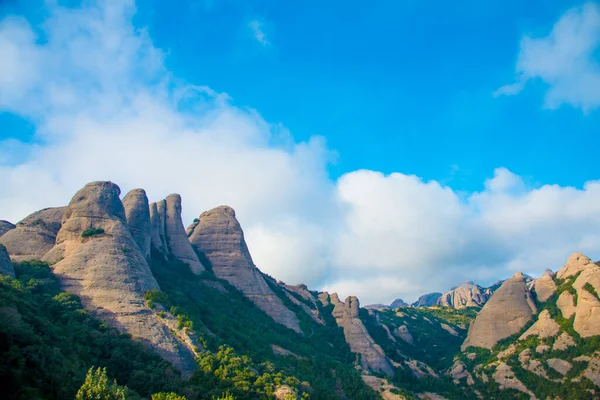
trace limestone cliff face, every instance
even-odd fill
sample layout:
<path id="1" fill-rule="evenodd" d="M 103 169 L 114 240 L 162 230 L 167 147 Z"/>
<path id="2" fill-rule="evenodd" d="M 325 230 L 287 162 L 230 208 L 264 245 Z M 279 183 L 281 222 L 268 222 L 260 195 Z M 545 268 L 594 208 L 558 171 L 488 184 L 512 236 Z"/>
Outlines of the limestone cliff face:
<path id="1" fill-rule="evenodd" d="M 459 286 L 441 295 L 437 302 L 438 305 L 459 309 L 470 307 L 482 307 L 487 302 L 491 295 L 491 291 L 489 289 L 485 289 L 469 281 L 470 282 L 465 282 Z"/>
<path id="2" fill-rule="evenodd" d="M 188 240 L 184 226 L 181 217 L 182 208 L 181 203 L 181 198 L 179 194 L 171 194 L 166 199 L 150 205 L 151 233 L 151 247 L 157 251 L 163 258 L 167 259 L 171 258 L 186 263 L 195 274 L 199 274 L 205 270 L 204 266 L 201 262 Z"/>
<path id="3" fill-rule="evenodd" d="M 352 352 L 360 354 L 361 365 L 367 370 L 379 372 L 389 376 L 393 375 L 394 371 L 390 362 L 379 345 L 377 345 L 370 335 L 359 317 L 359 309 L 360 305 L 358 299 L 353 296 L 348 297 L 344 302 L 340 302 L 338 297 L 335 293 L 330 296 L 330 303 L 334 305 L 333 316 L 336 320 L 337 325 L 343 328 L 346 341 L 350 347 Z"/>
<path id="4" fill-rule="evenodd" d="M 33 260 L 40 260 L 54 245 L 57 234 L 61 227 L 61 223 L 65 207 L 48 208 L 35 212 L 16 224 L 16 227 L 4 233 L 0 238 L 0 244 L 4 245 L 14 261 Z"/>
<path id="5" fill-rule="evenodd" d="M 543 302 L 547 301 L 554 293 L 556 290 L 556 285 L 553 279 L 552 271 L 546 270 L 542 276 L 534 281 L 533 286 L 533 290 L 535 291 L 538 301 Z"/>
<path id="6" fill-rule="evenodd" d="M 202 214 L 187 230 L 190 242 L 195 249 L 205 255 L 209 261 L 216 276 L 227 281 L 239 290 L 263 311 L 277 322 L 294 330 L 301 333 L 297 316 L 284 305 L 282 301 L 271 289 L 263 276 L 253 263 L 245 241 L 243 232 L 232 208 L 225 206 L 220 206 Z"/>
<path id="7" fill-rule="evenodd" d="M 3 245 L 0 245 L 0 274 L 8 275 L 9 276 L 13 278 L 15 278 L 15 272 L 11 261 L 8 253 L 6 249 Z"/>
<path id="8" fill-rule="evenodd" d="M 145 304 L 143 296 L 147 291 L 160 288 L 152 274 L 148 264 L 127 226 L 125 211 L 119 198 L 120 190 L 117 185 L 110 182 L 92 182 L 77 192 L 64 213 L 62 226 L 56 238 L 56 245 L 43 259 L 55 263 L 52 268 L 63 289 L 80 297 L 85 308 L 93 312 L 101 319 L 122 332 L 126 332 L 150 346 L 161 356 L 171 362 L 187 376 L 196 368 L 192 352 L 173 336 L 168 327 Z"/>
<path id="9" fill-rule="evenodd" d="M 499 289 L 495 292 L 482 309 L 469 327 L 468 335 L 462 346 L 463 350 L 470 346 L 481 347 L 490 349 L 500 340 L 519 332 L 533 317 L 537 310 L 529 291 L 523 274 L 517 273 L 511 278 L 505 281 Z"/>
<path id="10" fill-rule="evenodd" d="M 417 301 L 411 304 L 411 306 L 416 307 L 428 307 L 436 305 L 438 301 L 442 295 L 442 293 L 434 292 L 436 293 L 431 293 L 420 296 Z"/>
<path id="11" fill-rule="evenodd" d="M 0 236 L 11 230 L 16 228 L 17 227 L 13 224 L 9 222 L 4 220 L 0 220 Z"/>
<path id="12" fill-rule="evenodd" d="M 151 252 L 151 229 L 150 212 L 148 200 L 146 193 L 143 189 L 133 189 L 124 197 L 122 202 L 125 210 L 125 214 L 128 228 L 145 258 L 149 260 Z"/>

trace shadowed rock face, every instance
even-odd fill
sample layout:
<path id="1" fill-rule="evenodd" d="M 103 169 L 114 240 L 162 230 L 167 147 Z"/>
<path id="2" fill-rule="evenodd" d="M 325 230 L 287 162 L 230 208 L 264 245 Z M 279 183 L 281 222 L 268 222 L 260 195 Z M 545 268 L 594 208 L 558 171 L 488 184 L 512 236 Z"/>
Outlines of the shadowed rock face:
<path id="1" fill-rule="evenodd" d="M 436 293 L 431 293 L 420 296 L 417 301 L 411 304 L 414 307 L 427 307 L 436 305 L 438 301 L 442 295 L 442 293 L 434 292 Z"/>
<path id="2" fill-rule="evenodd" d="M 409 304 L 408 304 L 401 299 L 396 299 L 390 304 L 390 308 L 394 308 L 409 307 Z"/>
<path id="3" fill-rule="evenodd" d="M 52 268 L 63 289 L 79 296 L 84 306 L 110 325 L 122 332 L 126 332 L 152 347 L 162 357 L 171 362 L 187 377 L 196 367 L 192 352 L 174 337 L 161 320 L 146 306 L 143 296 L 147 291 L 160 288 L 152 274 L 145 258 L 127 227 L 124 207 L 119 199 L 120 189 L 112 182 L 94 182 L 88 184 L 75 195 L 64 214 L 62 227 L 58 233 L 55 246 L 43 259 L 55 263 Z M 96 234 L 82 238 L 82 232 L 97 229 Z"/>
<path id="4" fill-rule="evenodd" d="M 209 261 L 216 276 L 227 281 L 239 290 L 275 321 L 300 333 L 299 323 L 296 315 L 284 305 L 280 298 L 273 292 L 262 275 L 253 262 L 244 239 L 244 234 L 232 208 L 225 206 L 220 206 L 202 214 L 187 230 L 190 242 L 196 250 L 204 254 Z"/>
<path id="5" fill-rule="evenodd" d="M 33 260 L 39 260 L 54 246 L 55 242 L 56 236 L 61 227 L 61 223 L 65 207 L 57 208 L 45 208 L 30 215 L 18 223 L 15 228 L 8 231 L 0 237 L 0 243 L 5 245 L 7 250 L 14 261 Z"/>
<path id="6" fill-rule="evenodd" d="M 337 325 L 343 328 L 346 341 L 350 347 L 352 352 L 357 353 L 361 355 L 361 364 L 365 369 L 382 373 L 389 376 L 393 375 L 393 368 L 380 346 L 376 344 L 366 329 L 359 317 L 359 302 L 357 298 L 353 296 L 347 298 L 343 303 L 339 301 L 337 294 L 333 293 L 330 297 L 331 304 L 334 304 L 333 316 L 336 320 Z"/>
<path id="7" fill-rule="evenodd" d="M 471 324 L 469 328 L 468 335 L 462 346 L 463 350 L 470 346 L 481 347 L 490 349 L 500 340 L 519 332 L 533 317 L 537 310 L 531 297 L 523 274 L 518 273 L 504 282 L 488 301 Z"/>
<path id="8" fill-rule="evenodd" d="M 180 195 L 176 194 L 171 194 L 166 199 L 150 205 L 150 214 L 152 231 L 151 234 L 151 247 L 165 259 L 174 259 L 186 263 L 195 274 L 199 274 L 206 269 L 203 265 L 189 242 L 181 217 L 182 208 Z"/>
<path id="9" fill-rule="evenodd" d="M 9 222 L 4 220 L 0 220 L 0 236 L 13 229 L 15 229 L 16 226 L 13 224 Z"/>
<path id="10" fill-rule="evenodd" d="M 552 271 L 546 270 L 542 276 L 534 281 L 533 286 L 533 290 L 535 291 L 538 301 L 543 302 L 547 301 L 554 293 L 556 290 L 556 285 L 553 279 Z"/>
<path id="11" fill-rule="evenodd" d="M 15 278 L 15 272 L 11 261 L 8 253 L 3 245 L 0 245 L 0 274 L 4 274 L 10 276 L 10 277 Z"/>
<path id="12" fill-rule="evenodd" d="M 148 200 L 146 193 L 143 189 L 133 189 L 124 197 L 122 202 L 125 210 L 127 225 L 133 237 L 145 258 L 149 260 L 151 248 L 151 231 L 150 212 Z"/>
<path id="13" fill-rule="evenodd" d="M 437 304 L 443 306 L 458 309 L 469 307 L 482 307 L 487 301 L 491 295 L 491 291 L 483 288 L 471 282 L 466 282 L 444 294 L 438 300 Z"/>

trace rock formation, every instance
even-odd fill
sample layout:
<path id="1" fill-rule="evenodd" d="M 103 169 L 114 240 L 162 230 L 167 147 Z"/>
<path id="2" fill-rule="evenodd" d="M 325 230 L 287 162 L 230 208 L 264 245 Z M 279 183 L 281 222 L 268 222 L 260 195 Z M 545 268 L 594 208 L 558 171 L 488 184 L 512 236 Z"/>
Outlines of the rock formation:
<path id="1" fill-rule="evenodd" d="M 577 274 L 585 269 L 594 265 L 594 263 L 586 256 L 581 253 L 577 252 L 570 256 L 566 264 L 555 274 L 558 279 L 564 279 L 568 277 L 573 276 Z"/>
<path id="2" fill-rule="evenodd" d="M 151 234 L 151 247 L 166 259 L 174 259 L 186 263 L 195 274 L 199 274 L 206 269 L 198 257 L 187 238 L 186 232 L 181 219 L 181 197 L 177 194 L 171 194 L 166 199 L 150 205 L 150 214 L 152 231 Z"/>
<path id="3" fill-rule="evenodd" d="M 0 274 L 8 275 L 9 276 L 13 278 L 15 278 L 15 272 L 11 261 L 8 253 L 6 249 L 3 245 L 0 244 Z"/>
<path id="4" fill-rule="evenodd" d="M 9 222 L 4 220 L 0 220 L 0 236 L 11 230 L 16 228 L 17 227 L 13 224 Z"/>
<path id="5" fill-rule="evenodd" d="M 600 335 L 600 299 L 597 297 L 600 292 L 600 268 L 593 263 L 587 263 L 585 268 L 573 283 L 573 287 L 577 290 L 577 302 L 573 327 L 582 337 L 588 337 Z"/>
<path id="6" fill-rule="evenodd" d="M 434 292 L 436 293 L 431 293 L 420 296 L 417 301 L 411 304 L 411 306 L 416 307 L 428 307 L 433 306 L 437 304 L 437 302 L 442 295 L 442 293 Z"/>
<path id="7" fill-rule="evenodd" d="M 564 318 L 569 318 L 576 312 L 575 299 L 572 293 L 567 291 L 563 291 L 560 295 L 557 300 L 557 305 L 561 312 Z"/>
<path id="8" fill-rule="evenodd" d="M 408 304 L 401 299 L 396 299 L 390 304 L 390 308 L 396 308 L 409 307 L 409 304 Z"/>
<path id="9" fill-rule="evenodd" d="M 544 310 L 539 314 L 538 319 L 528 330 L 521 335 L 519 339 L 523 340 L 532 335 L 536 335 L 540 338 L 544 338 L 556 336 L 560 330 L 560 326 L 552 319 L 548 310 Z"/>
<path id="10" fill-rule="evenodd" d="M 367 331 L 359 316 L 359 302 L 357 298 L 353 296 L 349 297 L 343 303 L 339 301 L 337 294 L 332 294 L 330 297 L 331 302 L 335 307 L 332 313 L 338 325 L 343 328 L 346 341 L 350 347 L 351 351 L 360 355 L 361 364 L 365 369 L 382 373 L 389 376 L 393 375 L 393 370 L 391 365 L 380 346 L 376 344 Z"/>
<path id="11" fill-rule="evenodd" d="M 553 279 L 552 271 L 547 269 L 542 276 L 534 281 L 533 286 L 533 290 L 535 291 L 538 301 L 543 302 L 547 301 L 554 293 L 556 290 L 556 285 Z"/>
<path id="12" fill-rule="evenodd" d="M 56 238 L 56 245 L 43 259 L 55 263 L 52 268 L 63 289 L 80 297 L 84 306 L 110 325 L 122 332 L 126 332 L 150 346 L 161 356 L 171 362 L 188 377 L 196 367 L 192 352 L 170 332 L 169 328 L 145 305 L 144 294 L 150 290 L 159 290 L 159 286 L 152 274 L 147 262 L 126 225 L 125 211 L 119 198 L 120 190 L 118 186 L 110 182 L 91 182 L 76 193 L 65 212 L 62 226 Z"/>
<path id="13" fill-rule="evenodd" d="M 141 252 L 147 260 L 150 258 L 151 250 L 151 227 L 149 205 L 146 193 L 143 189 L 133 189 L 124 197 L 122 202 L 125 210 L 127 225 Z"/>
<path id="14" fill-rule="evenodd" d="M 39 260 L 54 246 L 55 242 L 56 236 L 61 227 L 61 223 L 65 207 L 48 208 L 35 212 L 16 224 L 15 228 L 8 231 L 0 237 L 0 243 L 4 245 L 9 253 L 13 261 L 34 260 Z"/>
<path id="15" fill-rule="evenodd" d="M 469 281 L 460 285 L 441 295 L 437 302 L 438 305 L 459 309 L 470 307 L 482 307 L 487 301 L 491 295 L 491 291 L 483 288 Z"/>
<path id="16" fill-rule="evenodd" d="M 239 290 L 263 311 L 277 322 L 301 333 L 297 316 L 283 304 L 282 300 L 272 290 L 263 276 L 253 263 L 245 241 L 243 232 L 232 208 L 225 206 L 220 206 L 202 214 L 187 230 L 190 242 L 194 248 L 208 259 L 216 276 L 227 281 Z"/>
<path id="17" fill-rule="evenodd" d="M 490 349 L 500 340 L 519 332 L 532 318 L 537 311 L 526 284 L 524 274 L 518 273 L 511 278 L 504 282 L 500 288 L 495 292 L 470 325 L 467 338 L 461 347 L 463 351 L 470 346 L 481 347 Z"/>

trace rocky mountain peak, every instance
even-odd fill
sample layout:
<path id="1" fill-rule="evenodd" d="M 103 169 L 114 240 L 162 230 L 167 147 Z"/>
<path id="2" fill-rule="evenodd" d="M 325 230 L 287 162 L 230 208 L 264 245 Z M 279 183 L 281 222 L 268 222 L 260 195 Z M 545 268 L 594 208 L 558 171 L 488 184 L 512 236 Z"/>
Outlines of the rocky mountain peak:
<path id="1" fill-rule="evenodd" d="M 581 253 L 577 252 L 570 256 L 566 264 L 555 274 L 558 279 L 563 279 L 577 274 L 585 269 L 595 266 L 595 265 L 590 258 Z"/>
<path id="2" fill-rule="evenodd" d="M 268 315 L 276 321 L 300 333 L 299 322 L 295 313 L 285 307 L 282 301 L 269 286 L 265 278 L 254 264 L 245 241 L 243 231 L 232 208 L 227 206 L 220 206 L 203 213 L 186 231 L 193 248 L 208 259 L 216 276 L 227 281 L 238 289 Z"/>
<path id="3" fill-rule="evenodd" d="M 0 274 L 8 275 L 9 276 L 13 278 L 15 278 L 15 272 L 11 261 L 8 253 L 6 249 L 3 245 L 0 244 Z"/>
<path id="4" fill-rule="evenodd" d="M 83 305 L 111 326 L 122 332 L 126 332 L 150 346 L 161 356 L 171 362 L 187 376 L 196 368 L 193 353 L 174 335 L 161 319 L 146 306 L 144 296 L 148 291 L 160 289 L 141 250 L 131 234 L 127 225 L 125 210 L 119 197 L 120 191 L 118 186 L 110 182 L 94 182 L 86 185 L 75 194 L 64 214 L 62 227 L 58 233 L 56 244 L 42 259 L 54 264 L 52 268 L 63 289 L 80 297 Z"/>
<path id="5" fill-rule="evenodd" d="M 126 220 L 130 231 L 144 256 L 149 259 L 151 251 L 151 229 L 150 210 L 147 196 L 145 190 L 141 189 L 133 189 L 124 197 L 122 202 L 125 210 Z"/>
<path id="6" fill-rule="evenodd" d="M 63 215 L 66 207 L 55 207 L 51 208 L 46 208 L 33 213 L 14 225 L 14 228 L 10 229 L 0 236 L 0 243 L 4 245 L 11 257 L 14 261 L 33 260 L 39 260 L 54 246 L 57 234 L 61 227 Z M 10 227 L 8 224 L 4 227 Z"/>
<path id="7" fill-rule="evenodd" d="M 525 276 L 520 271 L 504 282 L 483 307 L 469 328 L 468 335 L 462 346 L 463 350 L 470 346 L 486 348 L 490 349 L 500 340 L 519 332 L 533 317 L 537 310 L 534 302 L 527 287 Z"/>

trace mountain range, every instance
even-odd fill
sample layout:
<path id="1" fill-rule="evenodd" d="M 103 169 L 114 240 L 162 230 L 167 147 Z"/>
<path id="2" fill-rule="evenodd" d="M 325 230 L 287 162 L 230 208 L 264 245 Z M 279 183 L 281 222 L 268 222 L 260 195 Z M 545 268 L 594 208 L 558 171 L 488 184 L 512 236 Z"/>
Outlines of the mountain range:
<path id="1" fill-rule="evenodd" d="M 354 295 L 342 300 L 337 294 L 312 290 L 303 284 L 289 285 L 261 272 L 254 263 L 234 210 L 226 205 L 202 212 L 186 229 L 181 218 L 183 203 L 176 193 L 151 204 L 144 189 L 134 189 L 121 198 L 120 188 L 112 182 L 91 182 L 77 192 L 67 206 L 39 210 L 16 224 L 0 220 L 0 383 L 7 398 L 74 398 L 92 368 L 101 368 L 115 385 L 127 388 L 127 398 L 138 398 L 237 399 L 418 399 L 587 399 L 600 398 L 600 266 L 581 253 L 575 253 L 555 272 L 548 270 L 537 280 L 520 273 L 486 288 L 468 281 L 443 293 L 427 293 L 410 305 L 398 298 L 390 305 L 362 305 Z"/>

